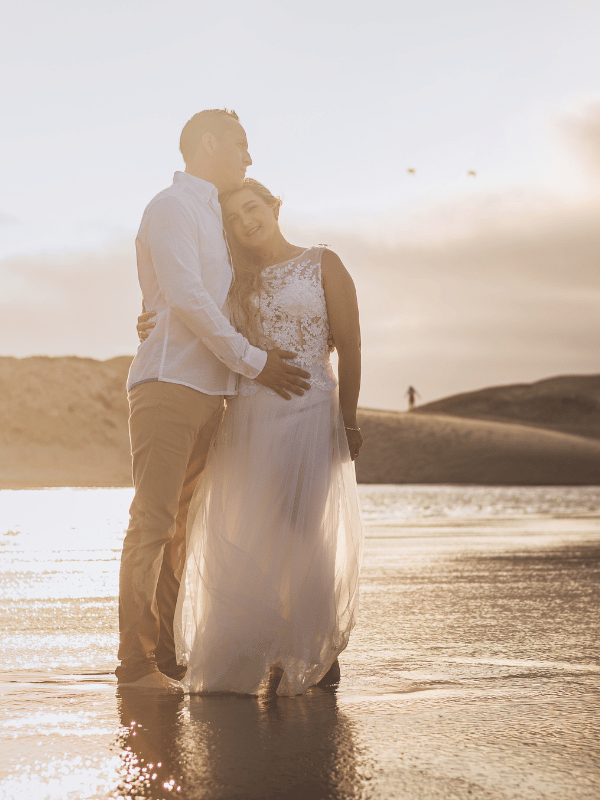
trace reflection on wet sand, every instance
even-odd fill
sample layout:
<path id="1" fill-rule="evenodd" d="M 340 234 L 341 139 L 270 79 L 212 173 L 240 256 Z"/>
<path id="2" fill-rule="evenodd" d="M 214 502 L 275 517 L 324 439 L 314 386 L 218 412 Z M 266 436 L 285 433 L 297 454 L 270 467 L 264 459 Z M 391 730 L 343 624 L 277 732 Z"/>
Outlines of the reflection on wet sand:
<path id="1" fill-rule="evenodd" d="M 179 796 L 191 800 L 203 798 L 281 798 L 318 800 L 355 797 L 358 784 L 356 749 L 353 740 L 351 723 L 338 707 L 335 691 L 314 689 L 302 697 L 282 698 L 269 693 L 258 697 L 230 695 L 178 697 L 136 693 L 121 691 L 119 700 L 122 777 L 114 795 L 126 798 Z"/>
<path id="2" fill-rule="evenodd" d="M 62 513 L 53 492 L 31 493 L 19 522 L 20 534 L 0 535 L 0 626 L 3 634 L 0 663 L 0 800 L 104 800 L 183 797 L 187 800 L 349 799 L 366 800 L 596 800 L 600 795 L 599 605 L 600 601 L 600 545 L 599 488 L 577 489 L 454 487 L 368 487 L 368 494 L 382 519 L 369 527 L 362 578 L 359 620 L 341 660 L 342 679 L 335 694 L 314 688 L 304 697 L 176 697 L 118 693 L 115 701 L 116 593 L 120 547 L 129 498 L 117 491 L 72 492 Z M 388 523 L 385 517 L 395 503 L 414 504 L 412 521 Z M 109 524 L 101 509 L 119 496 L 122 510 Z M 461 519 L 440 517 L 444 509 L 463 509 Z M 528 514 L 514 517 L 521 504 Z M 573 505 L 562 517 L 567 499 Z"/>
<path id="3" fill-rule="evenodd" d="M 119 797 L 159 797 L 161 788 L 166 792 L 181 792 L 181 777 L 175 745 L 181 725 L 185 699 L 179 695 L 156 694 L 129 690 L 117 690 L 117 701 L 120 723 L 118 742 L 122 749 L 121 756 L 122 762 L 121 779 L 115 793 Z"/>

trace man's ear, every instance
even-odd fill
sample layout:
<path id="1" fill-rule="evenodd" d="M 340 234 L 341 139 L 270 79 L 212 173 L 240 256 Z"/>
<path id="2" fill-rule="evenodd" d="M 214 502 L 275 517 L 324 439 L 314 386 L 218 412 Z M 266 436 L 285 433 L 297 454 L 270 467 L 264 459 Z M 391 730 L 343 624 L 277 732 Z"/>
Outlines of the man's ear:
<path id="1" fill-rule="evenodd" d="M 210 132 L 206 132 L 203 136 L 201 140 L 201 144 L 204 149 L 209 155 L 213 154 L 215 150 L 217 145 L 217 141 L 214 135 Z"/>

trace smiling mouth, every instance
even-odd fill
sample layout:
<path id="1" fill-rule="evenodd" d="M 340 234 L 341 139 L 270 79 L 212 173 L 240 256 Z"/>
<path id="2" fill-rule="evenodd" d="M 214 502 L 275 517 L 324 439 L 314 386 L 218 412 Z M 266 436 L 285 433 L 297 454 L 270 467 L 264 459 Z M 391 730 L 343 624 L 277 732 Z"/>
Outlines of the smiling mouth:
<path id="1" fill-rule="evenodd" d="M 252 236 L 253 235 L 260 230 L 260 226 L 256 226 L 250 230 L 244 235 L 248 236 Z"/>

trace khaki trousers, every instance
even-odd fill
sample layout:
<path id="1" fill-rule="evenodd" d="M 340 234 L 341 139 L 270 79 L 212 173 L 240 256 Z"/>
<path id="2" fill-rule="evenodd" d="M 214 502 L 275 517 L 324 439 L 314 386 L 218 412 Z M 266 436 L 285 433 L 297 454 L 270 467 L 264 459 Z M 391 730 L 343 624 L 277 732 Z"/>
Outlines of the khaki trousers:
<path id="1" fill-rule="evenodd" d="M 222 396 L 207 395 L 183 385 L 154 381 L 134 386 L 129 393 L 130 413 L 129 421 L 135 493 L 130 510 L 130 520 L 123 546 L 119 587 L 119 615 L 120 643 L 118 657 L 121 663 L 116 672 L 119 683 L 132 682 L 157 670 L 178 679 L 186 670 L 176 664 L 173 621 L 179 586 L 185 560 L 187 514 L 194 489 L 205 462 L 212 436 L 220 421 L 224 405 Z"/>

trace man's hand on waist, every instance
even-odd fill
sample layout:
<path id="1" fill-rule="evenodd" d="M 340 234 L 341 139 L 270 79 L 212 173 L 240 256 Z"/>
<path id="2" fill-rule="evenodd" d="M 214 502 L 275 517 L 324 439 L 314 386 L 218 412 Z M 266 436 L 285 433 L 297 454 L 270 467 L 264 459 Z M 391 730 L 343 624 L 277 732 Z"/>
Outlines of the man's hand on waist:
<path id="1" fill-rule="evenodd" d="M 152 319 L 157 313 L 154 311 L 146 312 L 144 306 L 143 307 L 142 314 L 138 317 L 137 326 L 136 325 L 139 340 L 142 342 L 149 337 L 150 334 L 156 325 L 156 321 Z"/>
<path id="2" fill-rule="evenodd" d="M 310 374 L 304 370 L 286 363 L 285 359 L 292 359 L 296 357 L 296 353 L 276 348 L 267 352 L 267 360 L 262 371 L 254 380 L 260 384 L 274 391 L 286 400 L 291 399 L 291 393 L 302 396 L 305 390 L 310 389 L 310 385 L 304 379 L 310 378 Z"/>

